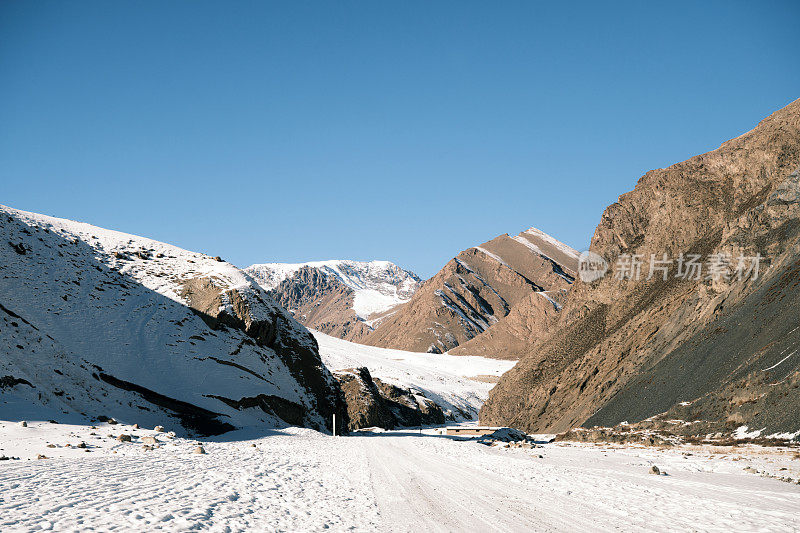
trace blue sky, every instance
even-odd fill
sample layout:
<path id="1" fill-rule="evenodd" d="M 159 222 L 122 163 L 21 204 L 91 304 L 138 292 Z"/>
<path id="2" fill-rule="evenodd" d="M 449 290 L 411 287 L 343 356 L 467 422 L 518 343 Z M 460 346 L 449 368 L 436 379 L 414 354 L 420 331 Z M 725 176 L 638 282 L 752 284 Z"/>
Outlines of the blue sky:
<path id="1" fill-rule="evenodd" d="M 389 259 L 428 278 L 461 249 L 534 225 L 579 249 L 585 248 L 605 207 L 634 185 L 644 172 L 702 153 L 746 131 L 771 112 L 800 97 L 799 2 L 631 2 L 605 6 L 598 2 L 362 2 L 47 2 L 5 1 L 0 4 L 0 203 L 142 235 L 225 258 L 243 267 L 255 262 L 340 258 Z"/>

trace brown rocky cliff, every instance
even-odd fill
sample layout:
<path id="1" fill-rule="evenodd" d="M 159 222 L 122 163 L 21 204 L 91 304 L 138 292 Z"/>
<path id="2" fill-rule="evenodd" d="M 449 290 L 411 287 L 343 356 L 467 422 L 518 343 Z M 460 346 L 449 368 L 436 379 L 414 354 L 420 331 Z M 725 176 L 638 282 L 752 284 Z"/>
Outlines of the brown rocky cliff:
<path id="1" fill-rule="evenodd" d="M 587 422 L 607 424 L 645 418 L 667 410 L 676 399 L 690 401 L 724 387 L 761 365 L 762 370 L 777 362 L 784 342 L 795 342 L 797 307 L 797 287 L 780 279 L 792 279 L 797 244 L 800 195 L 796 171 L 800 162 L 800 101 L 796 101 L 762 121 L 754 130 L 725 143 L 718 149 L 664 169 L 650 171 L 641 178 L 635 188 L 606 209 L 592 239 L 591 250 L 601 255 L 613 266 L 621 254 L 667 255 L 725 253 L 764 256 L 761 278 L 741 281 L 660 279 L 619 281 L 612 273 L 592 285 L 577 281 L 552 333 L 530 349 L 517 366 L 503 377 L 480 412 L 482 423 L 510 425 L 529 431 L 558 432 Z M 736 319 L 736 328 L 745 325 L 755 330 L 731 345 L 730 321 Z M 796 360 L 777 368 L 786 373 L 797 368 Z M 671 367 L 673 359 L 682 363 Z"/>

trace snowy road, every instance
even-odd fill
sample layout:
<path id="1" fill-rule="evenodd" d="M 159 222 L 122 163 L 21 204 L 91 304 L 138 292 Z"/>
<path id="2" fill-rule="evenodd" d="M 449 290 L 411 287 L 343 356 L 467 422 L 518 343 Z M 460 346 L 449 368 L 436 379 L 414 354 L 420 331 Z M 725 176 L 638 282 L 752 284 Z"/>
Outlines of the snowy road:
<path id="1" fill-rule="evenodd" d="M 800 529 L 800 487 L 744 471 L 745 467 L 800 478 L 800 461 L 789 452 L 759 449 L 713 453 L 695 447 L 661 451 L 652 449 L 609 449 L 550 444 L 531 450 L 494 448 L 437 435 L 403 431 L 335 438 L 295 427 L 253 440 L 242 432 L 227 437 L 229 441 L 203 442 L 207 455 L 192 454 L 196 441 L 163 438 L 158 449 L 145 452 L 139 439 L 154 433 L 136 429 L 133 443 L 120 443 L 104 436 L 111 428 L 104 426 L 92 433 L 80 426 L 34 424 L 25 429 L 0 422 L 0 451 L 22 459 L 0 462 L 0 531 L 72 530 L 127 531 L 131 530 L 286 531 L 350 530 L 369 531 L 608 531 L 612 530 L 699 531 L 792 531 Z M 647 473 L 653 463 L 669 473 L 666 477 Z M 35 460 L 36 453 L 49 453 L 50 460 Z M 91 452 L 74 447 L 83 439 Z M 47 442 L 58 444 L 56 448 L 45 448 Z"/>

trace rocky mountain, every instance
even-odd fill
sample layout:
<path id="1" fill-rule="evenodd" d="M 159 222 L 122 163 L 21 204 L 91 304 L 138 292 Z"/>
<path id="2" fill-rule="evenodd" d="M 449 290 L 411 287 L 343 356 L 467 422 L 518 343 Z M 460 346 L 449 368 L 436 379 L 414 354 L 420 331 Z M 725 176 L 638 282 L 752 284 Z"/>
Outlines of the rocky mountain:
<path id="1" fill-rule="evenodd" d="M 441 407 L 426 397 L 409 389 L 405 389 L 371 376 L 368 368 L 362 367 L 339 371 L 334 374 L 339 381 L 346 399 L 349 421 L 348 430 L 376 427 L 387 429 L 425 425 L 439 425 L 445 423 L 445 417 Z"/>
<path id="2" fill-rule="evenodd" d="M 494 425 L 510 425 L 531 432 L 560 432 L 575 426 L 612 426 L 623 422 L 669 426 L 680 432 L 705 433 L 709 432 L 800 435 L 800 183 L 800 99 L 767 117 L 755 129 L 723 144 L 720 148 L 643 176 L 634 189 L 606 209 L 592 239 L 591 249 L 611 267 L 603 278 L 576 282 L 554 328 L 525 354 L 514 369 L 505 374 L 482 409 L 481 422 Z"/>
<path id="3" fill-rule="evenodd" d="M 381 320 L 390 315 L 396 308 L 409 300 L 420 284 L 420 280 L 415 274 L 387 261 L 364 262 L 344 260 L 333 260 L 296 264 L 273 263 L 252 265 L 245 270 L 284 307 L 306 326 L 343 339 L 359 342 L 365 338 Z"/>
<path id="4" fill-rule="evenodd" d="M 278 304 L 247 274 L 220 259 L 140 237 L 0 206 L 0 410 L 6 420 L 22 417 L 63 419 L 73 417 L 111 417 L 152 427 L 157 424 L 193 434 L 217 434 L 242 426 L 302 425 L 322 429 L 329 425 L 332 412 L 345 410 L 340 387 L 320 359 L 315 338 Z"/>
<path id="5" fill-rule="evenodd" d="M 546 332 L 560 308 L 565 294 L 575 278 L 578 266 L 578 253 L 534 227 L 516 236 L 502 235 L 481 245 L 463 251 L 432 278 L 424 283 L 408 302 L 379 324 L 374 331 L 361 341 L 366 344 L 420 352 L 443 353 L 470 342 L 471 353 L 466 346 L 459 353 L 501 358 L 515 358 L 522 347 L 530 344 L 531 340 Z M 484 337 L 497 329 L 497 336 Z"/>

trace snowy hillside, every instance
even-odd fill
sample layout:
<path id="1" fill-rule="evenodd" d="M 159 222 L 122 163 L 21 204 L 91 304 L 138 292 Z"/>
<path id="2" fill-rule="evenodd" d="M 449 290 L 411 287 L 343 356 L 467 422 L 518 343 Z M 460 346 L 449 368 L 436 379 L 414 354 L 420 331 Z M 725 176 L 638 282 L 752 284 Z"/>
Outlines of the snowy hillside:
<path id="1" fill-rule="evenodd" d="M 267 290 L 275 289 L 283 281 L 295 275 L 302 267 L 316 268 L 327 276 L 331 276 L 353 291 L 354 297 L 352 308 L 360 319 L 366 320 L 373 314 L 382 312 L 407 301 L 414 294 L 421 280 L 414 273 L 403 269 L 388 261 L 375 261 L 365 262 L 346 260 L 330 260 L 324 261 L 292 264 L 282 263 L 269 263 L 252 265 L 244 270 L 249 273 Z"/>
<path id="2" fill-rule="evenodd" d="M 314 331 L 323 362 L 332 372 L 366 366 L 374 377 L 403 388 L 422 392 L 424 396 L 436 402 L 446 413 L 451 413 L 458 420 L 468 420 L 477 419 L 477 414 L 497 378 L 514 366 L 515 362 L 471 356 L 453 356 L 445 354 L 418 353 L 356 344 Z"/>
<path id="3" fill-rule="evenodd" d="M 251 425 L 283 426 L 287 423 L 322 427 L 339 400 L 332 376 L 321 364 L 313 337 L 261 289 L 249 275 L 222 260 L 140 237 L 0 206 L 0 354 L 0 419 L 94 417 L 101 415 L 149 425 L 160 424 L 208 434 Z"/>

